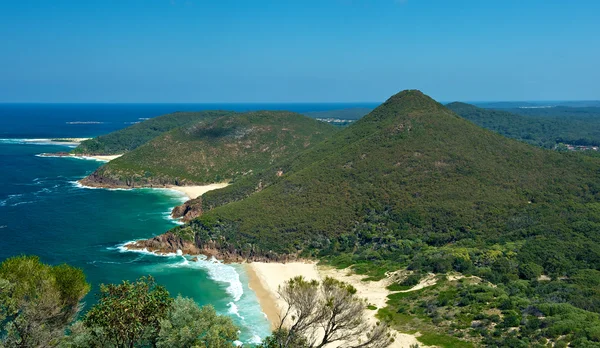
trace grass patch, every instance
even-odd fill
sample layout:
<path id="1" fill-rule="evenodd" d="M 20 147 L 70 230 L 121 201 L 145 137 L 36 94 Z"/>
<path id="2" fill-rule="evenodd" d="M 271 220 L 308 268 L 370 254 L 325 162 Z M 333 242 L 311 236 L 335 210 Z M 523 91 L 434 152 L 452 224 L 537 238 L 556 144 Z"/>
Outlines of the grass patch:
<path id="1" fill-rule="evenodd" d="M 425 345 L 431 346 L 435 346 L 453 348 L 473 348 L 474 346 L 472 343 L 459 340 L 457 338 L 442 334 L 427 332 L 418 337 L 417 336 L 417 340 Z"/>
<path id="2" fill-rule="evenodd" d="M 403 291 L 411 289 L 414 286 L 399 285 L 401 284 L 395 283 L 387 287 L 388 290 L 393 291 Z"/>

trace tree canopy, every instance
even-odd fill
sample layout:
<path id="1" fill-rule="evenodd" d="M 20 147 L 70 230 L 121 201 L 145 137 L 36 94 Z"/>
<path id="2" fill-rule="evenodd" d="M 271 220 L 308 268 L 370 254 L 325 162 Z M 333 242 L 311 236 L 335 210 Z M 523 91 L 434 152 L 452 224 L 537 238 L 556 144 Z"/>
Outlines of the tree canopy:
<path id="1" fill-rule="evenodd" d="M 49 346 L 56 345 L 64 333 L 65 328 L 75 317 L 81 308 L 80 302 L 90 289 L 82 270 L 66 265 L 51 266 L 44 264 L 36 256 L 20 256 L 7 259 L 0 264 L 0 344 L 8 346 L 28 347 Z"/>

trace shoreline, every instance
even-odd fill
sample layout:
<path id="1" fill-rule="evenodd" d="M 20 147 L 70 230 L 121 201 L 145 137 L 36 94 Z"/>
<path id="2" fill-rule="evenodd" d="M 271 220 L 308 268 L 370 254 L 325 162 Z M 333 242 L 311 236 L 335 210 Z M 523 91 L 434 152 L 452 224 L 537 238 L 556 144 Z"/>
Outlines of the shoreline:
<path id="1" fill-rule="evenodd" d="M 308 261 L 297 261 L 288 263 L 266 262 L 233 262 L 243 267 L 248 279 L 248 287 L 254 294 L 263 313 L 270 325 L 272 331 L 277 329 L 280 323 L 280 315 L 286 304 L 280 297 L 278 293 L 278 287 L 291 278 L 301 276 L 308 280 L 323 281 L 327 276 L 349 284 L 356 288 L 358 297 L 364 299 L 366 303 L 380 309 L 386 307 L 388 298 L 393 292 L 386 288 L 390 283 L 390 278 L 383 279 L 378 281 L 362 281 L 368 276 L 355 274 L 349 269 L 338 269 L 328 266 L 318 266 L 316 262 Z M 428 348 L 417 339 L 421 334 L 417 332 L 413 334 L 402 333 L 390 327 L 390 331 L 394 336 L 394 342 L 388 347 L 393 348 L 402 348 L 417 345 L 424 348 Z M 367 309 L 365 313 L 365 319 L 372 325 L 378 324 L 379 320 L 376 315 L 378 311 Z M 162 256 L 181 255 L 180 250 L 176 253 L 161 253 L 153 251 L 127 249 L 127 245 L 124 245 L 128 252 L 142 252 Z M 430 286 L 428 278 L 409 290 L 399 291 L 404 292 L 415 291 L 425 286 Z M 204 255 L 208 260 L 212 256 Z"/>
<path id="2" fill-rule="evenodd" d="M 40 157 L 57 158 L 71 158 L 83 160 L 94 160 L 104 162 L 109 162 L 113 160 L 122 156 L 124 154 L 114 155 L 85 155 L 65 154 L 59 153 L 55 154 L 51 153 L 42 153 L 36 156 Z"/>
<path id="3" fill-rule="evenodd" d="M 245 264 L 249 280 L 250 289 L 254 291 L 261 307 L 274 330 L 279 324 L 279 314 L 286 304 L 278 297 L 277 288 L 292 277 L 301 276 L 309 280 L 314 279 L 320 281 L 326 277 L 330 277 L 350 284 L 356 288 L 358 297 L 365 299 L 369 305 L 373 305 L 380 309 L 386 306 L 387 298 L 392 292 L 387 289 L 390 281 L 386 279 L 378 281 L 362 281 L 368 276 L 358 275 L 347 269 L 338 269 L 326 266 L 318 266 L 316 262 L 310 262 L 270 263 L 253 262 Z M 390 328 L 395 337 L 394 341 L 389 347 L 394 348 L 409 347 L 416 344 L 421 347 L 427 347 L 417 340 L 419 333 L 411 334 L 402 333 Z M 380 321 L 376 318 L 377 310 L 366 310 L 367 318 L 373 325 Z"/>
<path id="4" fill-rule="evenodd" d="M 213 183 L 206 185 L 182 186 L 171 185 L 164 187 L 167 189 L 174 190 L 185 194 L 190 200 L 195 199 L 210 191 L 219 189 L 227 187 L 230 183 Z"/>
<path id="5" fill-rule="evenodd" d="M 248 286 L 254 293 L 259 303 L 261 309 L 269 322 L 271 329 L 274 330 L 277 328 L 279 319 L 279 310 L 276 304 L 277 303 L 277 299 L 272 292 L 266 289 L 268 287 L 263 282 L 255 270 L 250 263 L 245 263 L 244 268 L 249 280 Z"/>
<path id="6" fill-rule="evenodd" d="M 144 186 L 136 187 L 121 187 L 99 186 L 101 185 L 95 186 L 87 185 L 81 182 L 84 178 L 76 181 L 81 187 L 91 189 L 123 190 L 149 189 L 156 190 L 166 190 L 175 191 L 186 196 L 190 200 L 195 199 L 210 191 L 220 189 L 228 186 L 230 183 L 214 183 L 206 185 L 195 185 L 185 186 L 169 185 L 162 187 L 148 187 Z M 85 156 L 88 158 L 83 158 L 83 156 L 67 156 L 83 159 L 94 159 L 104 161 L 109 161 L 100 158 L 120 156 L 122 155 L 116 155 L 114 156 Z M 55 156 L 58 157 L 68 157 L 66 156 Z M 52 157 L 50 156 L 42 156 L 45 157 Z"/>

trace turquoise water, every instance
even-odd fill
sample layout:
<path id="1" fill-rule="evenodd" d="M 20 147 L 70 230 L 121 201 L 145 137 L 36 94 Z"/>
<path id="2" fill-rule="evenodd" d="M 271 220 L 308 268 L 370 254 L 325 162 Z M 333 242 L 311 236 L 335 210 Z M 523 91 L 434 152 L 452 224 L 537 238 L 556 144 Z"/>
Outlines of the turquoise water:
<path id="1" fill-rule="evenodd" d="M 200 305 L 211 304 L 221 313 L 231 316 L 241 329 L 240 338 L 243 343 L 257 342 L 269 334 L 269 324 L 261 310 L 254 294 L 248 287 L 247 275 L 241 265 L 228 265 L 206 260 L 192 262 L 182 256 L 157 256 L 145 253 L 124 251 L 120 246 L 129 241 L 155 236 L 175 226 L 176 222 L 169 218 L 170 208 L 186 200 L 181 194 L 173 191 L 145 189 L 133 190 L 84 189 L 75 182 L 98 168 L 101 162 L 68 158 L 52 158 L 35 156 L 44 152 L 67 151 L 65 147 L 53 145 L 29 145 L 17 140 L 0 140 L 0 261 L 11 256 L 23 254 L 37 255 L 45 262 L 53 264 L 66 263 L 82 268 L 92 286 L 92 290 L 85 300 L 89 309 L 101 283 L 117 283 L 125 279 L 132 280 L 145 275 L 152 275 L 174 295 L 179 294 L 194 298 Z"/>

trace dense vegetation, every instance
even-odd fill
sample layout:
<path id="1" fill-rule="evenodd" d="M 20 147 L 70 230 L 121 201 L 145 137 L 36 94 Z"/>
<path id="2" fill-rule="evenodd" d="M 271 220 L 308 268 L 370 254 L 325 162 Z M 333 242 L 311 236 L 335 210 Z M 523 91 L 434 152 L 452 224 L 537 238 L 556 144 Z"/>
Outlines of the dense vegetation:
<path id="1" fill-rule="evenodd" d="M 166 348 L 175 347 L 233 347 L 238 337 L 239 330 L 229 317 L 218 315 L 212 306 L 199 307 L 192 299 L 179 297 L 173 299 L 165 288 L 155 283 L 152 277 L 145 277 L 133 282 L 124 281 L 120 284 L 102 285 L 98 301 L 79 321 L 73 322 L 82 306 L 81 301 L 90 288 L 82 271 L 67 265 L 51 266 L 41 263 L 37 257 L 29 256 L 8 258 L 0 264 L 0 347 L 21 347 L 26 348 L 43 347 L 86 348 L 92 347 L 105 348 L 150 347 Z"/>
<path id="2" fill-rule="evenodd" d="M 570 282 L 554 280 L 516 279 L 506 283 L 492 284 L 475 276 L 450 279 L 440 275 L 436 284 L 416 291 L 395 293 L 389 296 L 388 307 L 379 312 L 380 318 L 405 331 L 418 331 L 428 333 L 420 338 L 423 343 L 452 347 L 472 347 L 469 341 L 492 347 L 546 347 L 548 342 L 554 342 L 555 347 L 565 347 L 569 344 L 574 347 L 599 347 L 600 316 L 596 313 L 578 308 L 567 302 L 563 296 L 570 292 L 577 293 L 579 289 Z M 599 273 L 592 274 L 585 270 L 588 281 L 595 278 L 597 284 Z"/>
<path id="3" fill-rule="evenodd" d="M 81 300 L 90 289 L 81 270 L 66 265 L 52 266 L 41 263 L 36 256 L 21 256 L 7 259 L 0 264 L 0 347 L 122 348 L 147 347 L 165 348 L 180 347 L 217 348 L 231 348 L 238 345 L 239 328 L 235 326 L 230 317 L 218 315 L 212 306 L 199 307 L 192 299 L 180 297 L 172 298 L 166 288 L 156 283 L 152 277 L 143 277 L 133 282 L 124 281 L 120 284 L 101 285 L 97 303 L 75 321 L 82 306 Z M 279 291 L 285 304 L 285 311 L 275 332 L 257 347 L 272 348 L 301 348 L 338 346 L 340 342 L 349 347 L 386 348 L 393 339 L 386 325 L 370 322 L 364 314 L 367 309 L 367 303 L 356 295 L 356 289 L 349 284 L 328 278 L 321 282 L 304 280 L 301 276 L 286 282 Z M 314 340 L 313 333 L 322 328 L 325 334 Z"/>
<path id="4" fill-rule="evenodd" d="M 298 156 L 265 171 L 245 178 L 225 189 L 208 193 L 202 197 L 207 214 L 173 231 L 183 238 L 201 243 L 209 241 L 223 249 L 246 255 L 296 254 L 324 259 L 339 266 L 352 266 L 380 278 L 385 271 L 405 268 L 442 273 L 453 271 L 482 278 L 485 283 L 462 292 L 454 285 L 447 290 L 445 306 L 454 306 L 471 292 L 484 292 L 482 308 L 466 302 L 460 325 L 478 320 L 478 308 L 497 314 L 501 321 L 516 318 L 504 325 L 489 324 L 465 338 L 464 327 L 454 329 L 436 325 L 429 327 L 443 338 L 450 334 L 461 340 L 511 346 L 514 339 L 525 344 L 558 340 L 590 344 L 600 341 L 597 332 L 600 297 L 596 285 L 600 263 L 600 161 L 595 158 L 540 149 L 482 129 L 417 91 L 405 91 L 391 98 L 367 116 Z M 402 302 L 390 305 L 385 319 L 395 322 L 404 315 Z M 536 316 L 540 326 L 527 326 L 528 316 Z M 431 324 L 437 316 L 422 316 L 421 320 Z M 584 328 L 573 319 L 586 318 Z"/>
<path id="5" fill-rule="evenodd" d="M 484 128 L 492 130 L 507 137 L 517 139 L 535 145 L 547 148 L 554 148 L 561 143 L 576 145 L 600 145 L 600 108 L 575 108 L 565 107 L 547 108 L 495 110 L 479 108 L 475 106 L 463 103 L 456 102 L 446 105 L 446 107 L 463 117 Z"/>
<path id="6" fill-rule="evenodd" d="M 158 137 L 98 169 L 86 182 L 107 184 L 121 186 L 159 186 L 169 184 L 202 184 L 227 181 L 264 169 L 297 153 L 325 139 L 336 131 L 334 127 L 295 113 L 271 111 L 259 111 L 201 121 L 177 128 Z"/>
<path id="7" fill-rule="evenodd" d="M 71 151 L 75 154 L 100 155 L 108 155 L 121 154 L 133 150 L 154 138 L 168 131 L 202 119 L 209 119 L 234 114 L 233 112 L 221 111 L 207 111 L 203 112 L 178 112 L 149 119 L 120 130 L 88 140 L 84 141 L 76 148 Z"/>
<path id="8" fill-rule="evenodd" d="M 494 131 L 504 136 L 520 140 L 530 144 L 547 148 L 552 148 L 562 143 L 581 146 L 596 146 L 600 144 L 600 107 L 595 107 L 575 104 L 571 106 L 557 106 L 545 108 L 534 107 L 530 108 L 509 107 L 510 103 L 505 105 L 501 103 L 490 104 L 483 108 L 460 102 L 456 102 L 445 105 L 447 108 L 481 127 Z M 308 116 L 321 119 L 352 120 L 357 120 L 369 113 L 373 109 L 365 108 L 343 109 L 304 113 Z M 333 124 L 345 126 L 352 122 L 340 122 Z"/>
<path id="9" fill-rule="evenodd" d="M 64 335 L 64 329 L 75 317 L 80 309 L 80 302 L 90 289 L 81 270 L 65 265 L 54 266 L 44 265 L 37 257 L 21 256 L 4 260 L 0 265 L 0 347 L 45 347 L 51 345 L 57 345 Z"/>

